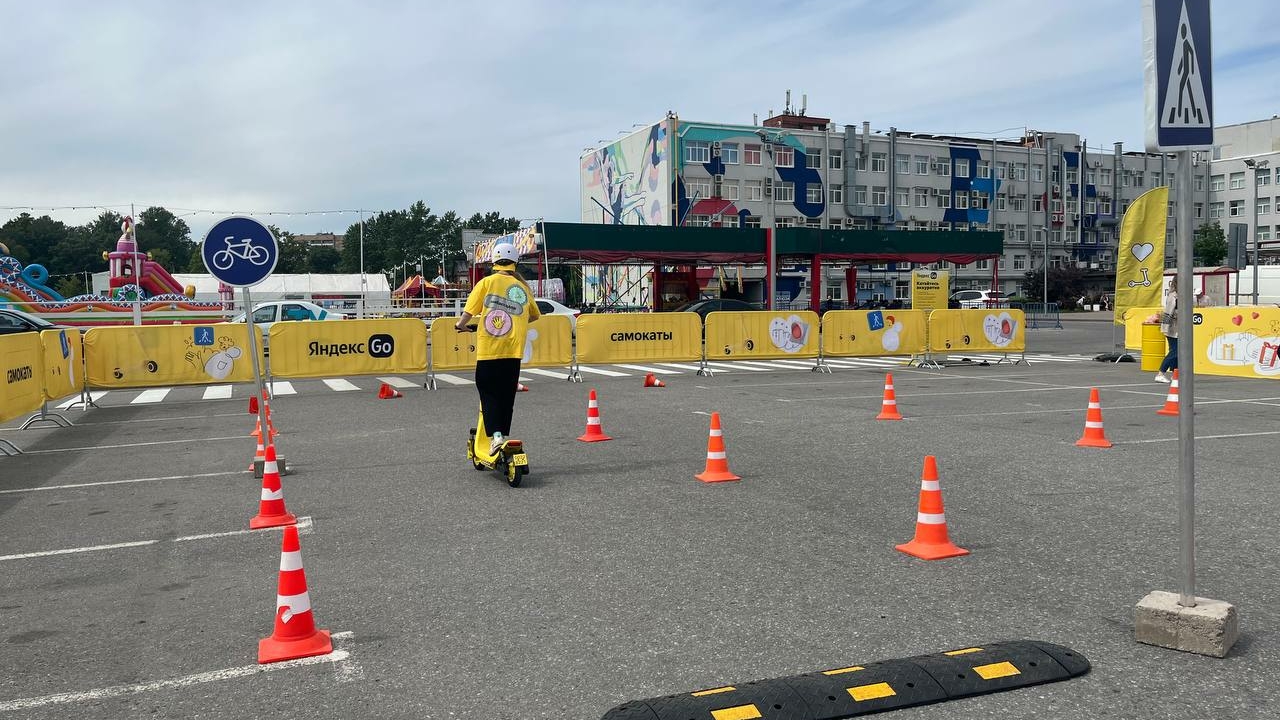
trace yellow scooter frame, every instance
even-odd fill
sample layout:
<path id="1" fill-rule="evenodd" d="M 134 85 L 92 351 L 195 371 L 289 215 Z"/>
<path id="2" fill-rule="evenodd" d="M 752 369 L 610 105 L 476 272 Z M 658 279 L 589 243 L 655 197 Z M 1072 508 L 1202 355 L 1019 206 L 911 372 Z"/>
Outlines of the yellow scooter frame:
<path id="1" fill-rule="evenodd" d="M 509 439 L 505 441 L 503 445 L 496 454 L 489 454 L 489 442 L 490 434 L 485 430 L 482 410 L 477 420 L 477 428 L 471 428 L 468 446 L 468 458 L 476 470 L 493 470 L 504 476 L 510 486 L 514 488 L 519 486 L 524 475 L 529 473 L 528 457 L 524 450 L 522 441 Z"/>

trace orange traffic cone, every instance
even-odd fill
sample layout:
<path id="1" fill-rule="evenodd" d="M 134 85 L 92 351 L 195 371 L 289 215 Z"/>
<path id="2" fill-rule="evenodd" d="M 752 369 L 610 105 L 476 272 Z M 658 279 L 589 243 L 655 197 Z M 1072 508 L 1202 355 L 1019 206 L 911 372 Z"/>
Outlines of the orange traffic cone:
<path id="1" fill-rule="evenodd" d="M 1172 380 L 1165 404 L 1163 408 L 1157 410 L 1157 415 L 1172 416 L 1179 416 L 1179 381 L 1178 370 L 1174 369 Z"/>
<path id="2" fill-rule="evenodd" d="M 518 382 L 517 385 L 517 392 L 528 392 L 529 390 L 528 386 L 527 386 L 522 383 Z"/>
<path id="3" fill-rule="evenodd" d="M 262 664 L 332 653 L 332 643 L 329 631 L 316 629 L 300 551 L 299 535 L 296 527 L 291 526 L 284 529 L 278 580 L 274 628 L 271 636 L 259 641 L 258 662 Z"/>
<path id="4" fill-rule="evenodd" d="M 934 560 L 967 555 L 969 551 L 955 545 L 950 541 L 947 528 L 935 457 L 931 455 L 925 457 L 919 499 L 915 535 L 912 541 L 895 546 L 897 550 L 924 560 Z"/>
<path id="5" fill-rule="evenodd" d="M 903 420 L 897 408 L 895 392 L 892 375 L 891 373 L 887 373 L 884 388 L 884 392 L 881 411 L 876 417 L 877 420 Z"/>
<path id="6" fill-rule="evenodd" d="M 255 429 L 250 434 L 251 437 L 262 438 L 262 415 L 259 415 L 255 423 Z M 280 433 L 272 426 L 271 431 L 272 439 Z M 268 422 L 270 425 L 270 420 L 268 417 Z"/>
<path id="7" fill-rule="evenodd" d="M 266 459 L 264 450 L 265 450 L 262 436 L 260 430 L 253 433 L 257 438 L 256 449 L 254 458 L 251 461 L 249 468 L 250 471 L 254 471 L 260 462 L 265 464 Z"/>
<path id="8" fill-rule="evenodd" d="M 394 388 L 389 384 L 385 382 L 381 384 L 378 394 L 378 399 L 389 399 L 402 398 L 403 394 Z"/>
<path id="9" fill-rule="evenodd" d="M 1084 432 L 1082 436 L 1075 444 L 1082 447 L 1110 448 L 1113 444 L 1105 438 L 1099 393 L 1098 388 L 1092 388 L 1087 412 Z"/>
<path id="10" fill-rule="evenodd" d="M 647 388 L 654 387 L 661 388 L 666 386 L 664 382 L 656 377 L 654 373 L 648 373 L 645 378 L 643 387 Z"/>
<path id="11" fill-rule="evenodd" d="M 604 434 L 602 430 L 596 390 L 591 388 L 589 395 L 588 411 L 585 431 L 583 435 L 578 437 L 577 439 L 584 442 L 595 442 L 611 440 L 612 438 Z"/>
<path id="12" fill-rule="evenodd" d="M 259 513 L 250 520 L 250 529 L 257 529 L 296 524 L 297 518 L 286 510 L 274 444 L 269 444 L 266 449 Z"/>
<path id="13" fill-rule="evenodd" d="M 741 478 L 731 473 L 728 467 L 727 458 L 719 413 L 714 411 L 711 416 L 707 454 L 705 467 L 702 473 L 695 475 L 695 478 L 708 483 L 740 480 Z"/>

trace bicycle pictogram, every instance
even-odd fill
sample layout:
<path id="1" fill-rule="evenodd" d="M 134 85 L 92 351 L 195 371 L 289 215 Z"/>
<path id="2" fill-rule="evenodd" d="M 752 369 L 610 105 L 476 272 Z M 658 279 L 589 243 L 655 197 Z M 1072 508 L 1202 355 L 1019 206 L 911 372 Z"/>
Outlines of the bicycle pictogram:
<path id="1" fill-rule="evenodd" d="M 270 258 L 270 253 L 264 248 L 252 244 L 251 239 L 247 238 L 243 240 L 236 241 L 234 236 L 229 236 L 224 239 L 227 247 L 214 253 L 210 260 L 214 267 L 220 270 L 226 270 L 232 267 L 236 258 L 248 261 L 254 265 L 261 266 L 267 264 Z"/>

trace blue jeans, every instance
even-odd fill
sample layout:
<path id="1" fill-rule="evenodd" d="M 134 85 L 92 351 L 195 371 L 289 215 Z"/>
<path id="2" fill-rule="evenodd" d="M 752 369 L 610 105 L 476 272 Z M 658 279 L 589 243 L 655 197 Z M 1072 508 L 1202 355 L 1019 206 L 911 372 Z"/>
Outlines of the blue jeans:
<path id="1" fill-rule="evenodd" d="M 1178 360 L 1177 356 L 1178 348 L 1178 338 L 1165 336 L 1169 347 L 1168 352 L 1162 362 L 1159 369 L 1162 374 L 1178 367 Z"/>

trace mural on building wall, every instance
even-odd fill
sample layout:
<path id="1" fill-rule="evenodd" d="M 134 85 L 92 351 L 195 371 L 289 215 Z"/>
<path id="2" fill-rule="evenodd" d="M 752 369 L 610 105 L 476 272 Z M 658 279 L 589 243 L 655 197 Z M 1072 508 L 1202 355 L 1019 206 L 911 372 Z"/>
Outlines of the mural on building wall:
<path id="1" fill-rule="evenodd" d="M 582 223 L 644 225 L 669 225 L 671 203 L 669 143 L 671 120 L 665 120 L 623 138 L 614 143 L 586 154 L 580 158 L 581 218 Z"/>
<path id="2" fill-rule="evenodd" d="M 713 226 L 719 226 L 725 217 L 737 216 L 740 227 L 749 216 L 762 216 L 764 203 L 760 201 L 753 209 L 746 200 L 731 201 L 716 197 L 705 197 L 698 193 L 691 197 L 684 179 L 686 143 L 697 142 L 720 143 L 721 151 L 712 150 L 709 162 L 695 163 L 712 176 L 725 174 L 726 166 L 723 160 L 723 148 L 725 144 L 735 144 L 739 153 L 738 164 L 745 163 L 744 148 L 748 144 L 761 146 L 763 165 L 773 169 L 772 176 L 775 189 L 780 181 L 794 184 L 794 199 L 790 202 L 800 216 L 807 218 L 821 217 L 825 209 L 826 192 L 818 169 L 808 167 L 806 148 L 800 140 L 782 131 L 767 129 L 730 128 L 691 126 L 685 126 L 679 139 L 679 156 L 676 160 L 675 194 L 679 221 L 682 225 L 689 215 L 709 215 Z M 781 146 L 789 147 L 793 153 L 792 167 L 777 167 L 773 149 Z M 819 202 L 808 201 L 808 190 L 811 186 L 819 188 Z M 759 132 L 767 133 L 763 139 Z"/>
<path id="3" fill-rule="evenodd" d="M 957 208 L 955 199 L 956 193 L 982 192 L 987 194 L 988 204 L 993 203 L 996 194 L 1003 182 L 990 173 L 988 178 L 976 177 L 981 155 L 976 147 L 951 145 L 949 149 L 953 168 L 957 160 L 968 160 L 969 172 L 967 177 L 957 176 L 953 171 L 951 179 L 952 206 L 944 211 L 943 222 L 966 223 L 989 223 L 990 207 L 978 208 L 972 207 L 971 202 L 967 208 Z"/>

